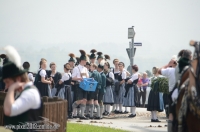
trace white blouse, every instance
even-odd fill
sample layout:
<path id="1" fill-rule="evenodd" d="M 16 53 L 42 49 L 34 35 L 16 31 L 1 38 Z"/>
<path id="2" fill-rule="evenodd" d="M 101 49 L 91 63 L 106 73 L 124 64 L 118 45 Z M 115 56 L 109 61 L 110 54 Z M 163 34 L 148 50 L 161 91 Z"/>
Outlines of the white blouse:
<path id="1" fill-rule="evenodd" d="M 47 76 L 46 75 L 46 71 L 42 69 L 40 72 L 40 76 L 43 77 Z"/>
<path id="2" fill-rule="evenodd" d="M 61 79 L 59 79 L 63 82 L 69 80 L 71 76 L 71 73 L 64 73 Z"/>

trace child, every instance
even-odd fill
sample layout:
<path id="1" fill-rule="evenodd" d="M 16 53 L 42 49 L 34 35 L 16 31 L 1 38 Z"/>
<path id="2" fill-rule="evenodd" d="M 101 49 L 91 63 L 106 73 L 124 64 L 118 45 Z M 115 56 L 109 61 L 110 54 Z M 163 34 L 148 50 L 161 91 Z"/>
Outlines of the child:
<path id="1" fill-rule="evenodd" d="M 140 86 L 144 83 L 142 83 L 142 79 L 141 74 L 137 75 L 139 76 L 138 83 L 137 82 L 139 92 L 143 92 L 143 88 Z"/>

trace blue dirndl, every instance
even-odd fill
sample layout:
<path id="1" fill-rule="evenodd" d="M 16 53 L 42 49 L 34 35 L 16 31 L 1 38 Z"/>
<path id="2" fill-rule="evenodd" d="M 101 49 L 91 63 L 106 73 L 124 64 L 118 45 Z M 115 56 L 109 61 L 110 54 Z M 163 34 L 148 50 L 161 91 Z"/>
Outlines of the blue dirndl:
<path id="1" fill-rule="evenodd" d="M 123 104 L 124 97 L 125 93 L 125 84 L 122 84 L 120 87 L 118 94 L 117 96 L 116 94 L 116 100 L 115 104 Z"/>
<path id="2" fill-rule="evenodd" d="M 106 104 L 112 104 L 110 105 L 114 104 L 113 92 L 111 86 L 107 86 L 106 88 L 106 92 L 104 94 L 103 99 L 103 103 Z"/>

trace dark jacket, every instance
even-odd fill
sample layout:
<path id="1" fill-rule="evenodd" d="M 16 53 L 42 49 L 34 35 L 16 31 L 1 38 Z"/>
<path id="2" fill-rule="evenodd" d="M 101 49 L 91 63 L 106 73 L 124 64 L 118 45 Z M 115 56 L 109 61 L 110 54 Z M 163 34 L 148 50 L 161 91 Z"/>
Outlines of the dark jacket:
<path id="1" fill-rule="evenodd" d="M 102 79 L 100 73 L 95 70 L 96 71 L 91 72 L 91 74 L 90 78 L 94 78 L 94 80 L 98 82 L 97 87 L 97 89 L 101 89 Z"/>
<path id="2" fill-rule="evenodd" d="M 102 81 L 101 86 L 101 88 L 99 92 L 104 93 L 105 93 L 106 85 L 106 76 L 103 72 L 101 73 L 100 73 Z"/>

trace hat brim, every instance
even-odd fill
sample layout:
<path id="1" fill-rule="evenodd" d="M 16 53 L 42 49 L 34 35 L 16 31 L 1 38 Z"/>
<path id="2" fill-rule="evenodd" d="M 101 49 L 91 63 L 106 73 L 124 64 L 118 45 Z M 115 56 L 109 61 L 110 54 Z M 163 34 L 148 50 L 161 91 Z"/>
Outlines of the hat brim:
<path id="1" fill-rule="evenodd" d="M 5 80 L 3 79 L 15 77 L 23 74 L 29 71 L 27 70 L 19 70 L 21 71 L 17 73 L 12 75 L 13 76 L 1 77 L 0 76 L 0 80 Z"/>

